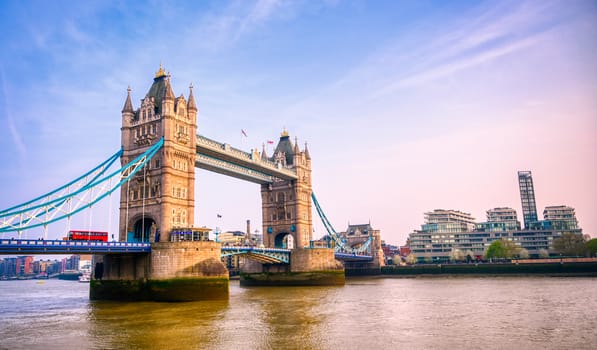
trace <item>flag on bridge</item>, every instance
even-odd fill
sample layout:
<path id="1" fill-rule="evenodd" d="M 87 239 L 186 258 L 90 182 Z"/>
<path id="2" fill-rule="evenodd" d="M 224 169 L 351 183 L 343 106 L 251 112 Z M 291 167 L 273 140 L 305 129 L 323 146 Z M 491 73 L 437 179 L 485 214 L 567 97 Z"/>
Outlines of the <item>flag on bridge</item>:
<path id="1" fill-rule="evenodd" d="M 217 213 L 217 218 L 222 218 L 222 215 L 218 214 Z"/>
<path id="2" fill-rule="evenodd" d="M 267 143 L 270 144 L 274 144 L 274 141 L 268 140 Z"/>

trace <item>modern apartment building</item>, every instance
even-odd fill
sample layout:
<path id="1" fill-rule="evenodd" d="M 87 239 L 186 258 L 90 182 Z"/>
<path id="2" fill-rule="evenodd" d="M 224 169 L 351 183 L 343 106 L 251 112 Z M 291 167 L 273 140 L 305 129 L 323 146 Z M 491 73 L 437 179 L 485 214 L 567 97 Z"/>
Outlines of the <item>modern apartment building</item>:
<path id="1" fill-rule="evenodd" d="M 533 184 L 532 175 L 530 171 L 518 171 L 518 177 L 521 200 L 523 214 L 524 226 L 526 230 L 531 227 L 532 223 L 537 222 L 538 220 L 536 205 L 534 188 Z"/>
<path id="2" fill-rule="evenodd" d="M 466 229 L 470 223 L 470 216 L 445 216 L 443 221 L 429 223 L 429 213 L 425 213 L 425 223 L 420 231 L 415 231 L 409 235 L 408 241 L 411 252 L 421 262 L 443 262 L 451 260 L 457 255 L 470 259 L 480 259 L 484 256 L 486 248 L 494 241 L 500 239 L 510 240 L 528 251 L 531 256 L 537 256 L 550 251 L 553 240 L 558 237 L 564 232 L 582 233 L 581 229 L 575 226 L 576 218 L 563 213 L 561 218 L 547 209 L 560 207 L 546 207 L 552 221 L 537 221 L 532 229 L 520 230 L 520 223 L 516 218 L 516 210 L 509 208 L 495 208 L 487 211 L 487 221 L 474 224 L 474 229 Z M 573 208 L 566 207 L 567 213 L 574 212 Z M 460 213 L 460 211 L 450 211 Z"/>
<path id="3" fill-rule="evenodd" d="M 544 209 L 543 213 L 544 217 L 544 221 L 547 221 L 551 223 L 551 228 L 558 230 L 578 230 L 578 222 L 575 215 L 575 209 L 568 206 L 560 205 L 562 206 L 549 206 Z"/>

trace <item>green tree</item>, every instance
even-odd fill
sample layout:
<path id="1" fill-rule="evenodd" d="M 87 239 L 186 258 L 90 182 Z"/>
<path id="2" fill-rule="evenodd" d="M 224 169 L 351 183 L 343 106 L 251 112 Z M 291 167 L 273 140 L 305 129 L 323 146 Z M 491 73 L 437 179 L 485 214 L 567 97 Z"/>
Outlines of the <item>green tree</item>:
<path id="1" fill-rule="evenodd" d="M 595 239 L 588 240 L 586 243 L 586 247 L 588 251 L 589 255 L 593 257 L 597 255 L 597 238 L 593 238 Z"/>
<path id="2" fill-rule="evenodd" d="M 521 248 L 517 246 L 514 242 L 507 240 L 501 239 L 495 241 L 491 243 L 486 252 L 484 256 L 488 259 L 499 258 L 504 258 L 508 259 L 513 257 L 517 255 Z"/>
<path id="3" fill-rule="evenodd" d="M 563 255 L 570 256 L 579 256 L 587 254 L 587 238 L 581 234 L 577 234 L 570 232 L 565 232 L 559 237 L 553 240 L 552 246 L 555 251 Z"/>

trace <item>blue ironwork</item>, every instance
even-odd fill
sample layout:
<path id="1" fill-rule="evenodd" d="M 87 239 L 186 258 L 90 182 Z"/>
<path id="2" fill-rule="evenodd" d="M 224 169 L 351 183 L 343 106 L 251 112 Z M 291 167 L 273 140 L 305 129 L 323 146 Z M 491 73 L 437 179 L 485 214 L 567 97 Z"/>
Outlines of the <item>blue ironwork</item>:
<path id="1" fill-rule="evenodd" d="M 149 253 L 151 250 L 151 245 L 147 243 L 115 242 L 87 241 L 49 240 L 8 239 L 0 239 L 0 254 L 21 254 L 25 255 L 30 254 L 100 254 L 123 253 Z"/>
<path id="2" fill-rule="evenodd" d="M 347 253 L 335 252 L 335 258 L 339 260 L 355 262 L 357 261 L 364 262 L 369 262 L 373 261 L 373 256 L 369 255 L 361 255 L 354 253 L 351 254 Z"/>
<path id="3" fill-rule="evenodd" d="M 225 246 L 221 248 L 222 252 L 221 256 L 223 257 L 235 255 L 244 255 L 259 262 L 271 264 L 280 263 L 288 264 L 290 261 L 290 250 L 286 249 L 272 248 L 264 248 L 249 246 Z"/>
<path id="4" fill-rule="evenodd" d="M 361 254 L 365 252 L 370 252 L 370 245 L 374 237 L 369 236 L 367 240 L 358 247 L 354 248 L 349 246 L 345 240 L 338 234 L 329 221 L 323 210 L 320 205 L 314 193 L 312 191 L 311 196 L 314 204 L 318 214 L 329 236 L 335 243 L 334 248 L 337 253 L 345 253 L 349 255 L 357 253 Z"/>
<path id="5" fill-rule="evenodd" d="M 65 191 L 71 192 L 70 189 L 73 188 L 77 189 L 82 188 L 94 181 L 99 177 L 103 175 L 108 168 L 122 155 L 123 151 L 122 148 L 109 158 L 86 173 L 57 189 L 26 202 L 0 211 L 0 215 L 5 215 L 5 213 L 15 212 L 24 209 L 28 209 L 30 205 L 43 199 L 50 200 L 54 198 L 60 198 L 65 195 L 60 192 Z"/>
<path id="6" fill-rule="evenodd" d="M 102 177 L 107 168 L 121 155 L 121 151 L 117 153 L 85 175 L 89 176 L 93 173 L 91 181 L 82 181 L 86 176 L 84 175 L 66 185 L 43 196 L 0 212 L 0 232 L 8 232 L 21 231 L 49 224 L 69 217 L 93 205 L 112 193 L 144 167 L 147 163 L 163 145 L 164 141 L 162 138 L 145 152 L 120 169 L 106 176 Z M 78 184 L 76 190 L 71 191 L 69 185 Z M 61 193 L 66 189 L 66 194 Z"/>

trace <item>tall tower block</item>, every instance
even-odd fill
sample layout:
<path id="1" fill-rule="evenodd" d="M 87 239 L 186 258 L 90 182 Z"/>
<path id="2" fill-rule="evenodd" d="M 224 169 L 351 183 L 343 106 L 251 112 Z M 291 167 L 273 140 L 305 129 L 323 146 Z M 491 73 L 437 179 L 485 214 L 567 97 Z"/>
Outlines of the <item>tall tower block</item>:
<path id="1" fill-rule="evenodd" d="M 194 226 L 194 190 L 196 147 L 197 109 L 191 85 L 187 102 L 183 95 L 175 97 L 170 82 L 170 77 L 160 65 L 149 90 L 142 100 L 139 108 L 135 110 L 131 101 L 130 87 L 122 112 L 121 140 L 123 151 L 121 163 L 126 164 L 142 153 L 163 137 L 164 145 L 145 168 L 139 171 L 133 180 L 121 187 L 119 240 L 123 241 L 164 242 L 169 241 L 171 229 Z"/>
<path id="2" fill-rule="evenodd" d="M 523 214 L 524 224 L 525 229 L 529 229 L 531 227 L 531 223 L 538 221 L 537 210 L 536 208 L 535 195 L 533 183 L 532 176 L 530 171 L 519 171 L 518 174 L 519 185 L 521 200 Z"/>
<path id="3" fill-rule="evenodd" d="M 312 190 L 311 179 L 311 160 L 306 144 L 303 152 L 299 148 L 295 139 L 294 145 L 285 129 L 270 160 L 274 162 L 279 166 L 296 170 L 297 180 L 286 180 L 276 179 L 273 184 L 262 185 L 261 189 L 262 199 L 263 239 L 265 247 L 280 248 L 307 248 L 312 237 L 312 213 L 311 194 Z M 262 157 L 268 157 L 263 150 Z"/>

